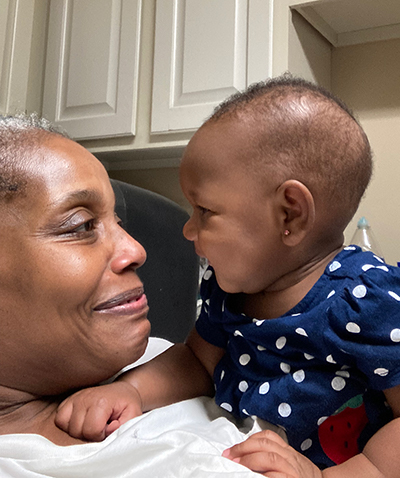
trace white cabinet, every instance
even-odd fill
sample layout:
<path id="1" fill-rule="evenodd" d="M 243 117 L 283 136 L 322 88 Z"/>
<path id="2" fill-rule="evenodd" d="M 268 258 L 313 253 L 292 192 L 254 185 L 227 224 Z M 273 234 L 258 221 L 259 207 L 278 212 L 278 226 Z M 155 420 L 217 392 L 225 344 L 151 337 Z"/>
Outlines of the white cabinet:
<path id="1" fill-rule="evenodd" d="M 50 12 L 43 112 L 48 118 L 60 125 L 75 139 L 101 138 L 109 136 L 135 135 L 136 117 L 140 28 L 141 0 L 51 0 Z"/>
<path id="2" fill-rule="evenodd" d="M 212 112 L 214 107 L 229 95 L 244 89 L 252 82 L 267 78 L 271 73 L 270 59 L 271 61 L 270 21 L 272 13 L 272 1 L 241 0 L 157 0 L 156 11 L 154 69 L 151 132 L 158 133 L 197 128 Z"/>
<path id="3" fill-rule="evenodd" d="M 135 152 L 143 160 L 143 150 L 148 152 L 144 155 L 160 158 L 160 150 L 177 147 L 181 150 L 194 131 L 213 110 L 215 106 L 230 94 L 243 89 L 249 84 L 271 74 L 271 0 L 95 0 L 51 0 L 43 111 L 46 116 L 60 125 L 75 139 L 82 140 L 83 144 L 104 160 L 126 157 L 129 152 Z"/>
<path id="4" fill-rule="evenodd" d="M 41 97 L 43 74 L 43 64 L 47 15 L 47 0 L 0 0 L 0 114 L 13 114 L 17 112 L 27 112 L 40 111 L 41 107 Z"/>

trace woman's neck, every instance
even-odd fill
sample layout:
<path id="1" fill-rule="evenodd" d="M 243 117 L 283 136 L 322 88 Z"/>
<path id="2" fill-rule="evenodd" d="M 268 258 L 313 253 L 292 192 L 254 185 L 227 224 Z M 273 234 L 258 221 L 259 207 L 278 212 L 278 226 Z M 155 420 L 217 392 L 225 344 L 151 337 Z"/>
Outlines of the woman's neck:
<path id="1" fill-rule="evenodd" d="M 63 446 L 84 443 L 84 442 L 71 437 L 56 426 L 54 421 L 57 408 L 62 399 L 58 397 L 48 397 L 50 398 L 36 397 L 26 392 L 11 389 L 0 385 L 0 435 L 13 434 L 38 434 L 48 439 L 54 443 Z"/>

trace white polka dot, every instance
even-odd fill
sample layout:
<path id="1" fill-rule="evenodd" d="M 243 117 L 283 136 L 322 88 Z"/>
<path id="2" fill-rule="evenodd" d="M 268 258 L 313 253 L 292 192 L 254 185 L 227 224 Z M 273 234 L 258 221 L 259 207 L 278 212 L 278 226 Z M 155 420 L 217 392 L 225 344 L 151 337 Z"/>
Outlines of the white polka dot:
<path id="1" fill-rule="evenodd" d="M 374 370 L 374 373 L 378 375 L 383 377 L 388 375 L 389 371 L 388 369 L 384 368 L 378 368 Z"/>
<path id="2" fill-rule="evenodd" d="M 298 370 L 293 374 L 293 378 L 297 383 L 301 383 L 305 378 L 305 374 L 304 370 Z"/>
<path id="3" fill-rule="evenodd" d="M 276 342 L 276 348 L 280 350 L 286 345 L 286 341 L 287 341 L 286 337 L 282 336 L 283 337 L 278 338 Z"/>
<path id="4" fill-rule="evenodd" d="M 384 266 L 377 266 L 377 269 L 384 270 L 382 271 L 388 272 L 389 272 L 389 271 L 388 267 Z"/>
<path id="5" fill-rule="evenodd" d="M 242 413 L 248 416 L 249 416 L 249 414 L 246 409 L 242 409 Z"/>
<path id="6" fill-rule="evenodd" d="M 211 270 L 209 269 L 204 273 L 203 278 L 205 280 L 209 280 L 212 276 L 213 274 Z"/>
<path id="7" fill-rule="evenodd" d="M 346 330 L 351 333 L 360 333 L 361 329 L 358 324 L 357 324 L 353 322 L 348 322 L 346 326 Z"/>
<path id="8" fill-rule="evenodd" d="M 291 369 L 290 365 L 286 363 L 282 362 L 281 362 L 280 366 L 281 370 L 285 373 L 289 373 Z"/>
<path id="9" fill-rule="evenodd" d="M 241 392 L 246 392 L 248 388 L 248 383 L 246 381 L 242 381 L 240 382 L 238 387 Z"/>
<path id="10" fill-rule="evenodd" d="M 243 337 L 243 334 L 238 330 L 237 329 L 234 333 L 234 336 L 239 336 Z"/>
<path id="11" fill-rule="evenodd" d="M 228 412 L 232 412 L 233 409 L 232 406 L 228 403 L 225 402 L 221 404 L 220 407 L 228 411 Z"/>
<path id="12" fill-rule="evenodd" d="M 220 376 L 220 380 L 221 382 L 224 377 L 225 373 L 225 372 L 223 369 Z"/>
<path id="13" fill-rule="evenodd" d="M 338 370 L 340 371 L 336 371 L 336 375 L 346 378 L 349 378 L 350 377 L 350 373 L 348 371 L 344 370 Z"/>
<path id="14" fill-rule="evenodd" d="M 353 294 L 356 298 L 362 298 L 366 296 L 367 290 L 365 286 L 363 285 L 359 285 L 355 287 L 352 292 Z"/>
<path id="15" fill-rule="evenodd" d="M 340 268 L 341 268 L 341 266 L 340 262 L 336 261 L 334 261 L 330 264 L 329 268 L 330 272 L 333 272 Z"/>
<path id="16" fill-rule="evenodd" d="M 344 378 L 340 377 L 336 377 L 332 380 L 331 384 L 332 388 L 336 391 L 340 391 L 346 386 L 346 382 Z"/>
<path id="17" fill-rule="evenodd" d="M 308 438 L 301 443 L 300 447 L 302 451 L 306 451 L 308 449 L 312 446 L 312 440 Z"/>
<path id="18" fill-rule="evenodd" d="M 333 364 L 336 364 L 336 361 L 334 360 L 332 355 L 328 355 L 326 358 L 326 361 Z"/>
<path id="19" fill-rule="evenodd" d="M 335 293 L 335 290 L 333 290 L 328 294 L 327 298 L 328 298 L 332 297 Z"/>
<path id="20" fill-rule="evenodd" d="M 320 426 L 328 417 L 326 416 L 322 416 L 324 417 L 320 417 L 317 422 L 317 425 Z"/>
<path id="21" fill-rule="evenodd" d="M 396 293 L 392 291 L 388 291 L 388 294 L 393 298 L 398 301 L 400 301 L 400 296 L 396 294 Z"/>
<path id="22" fill-rule="evenodd" d="M 265 351 L 266 349 L 264 346 L 258 345 L 257 348 L 259 351 Z"/>
<path id="23" fill-rule="evenodd" d="M 285 403 L 281 403 L 278 408 L 278 411 L 279 415 L 285 418 L 291 415 L 291 408 L 289 404 Z"/>
<path id="24" fill-rule="evenodd" d="M 264 320 L 256 320 L 255 324 L 257 325 L 255 326 L 260 326 L 266 321 Z"/>
<path id="25" fill-rule="evenodd" d="M 304 353 L 304 357 L 308 360 L 310 360 L 314 359 L 314 356 L 311 355 L 307 353 Z"/>
<path id="26" fill-rule="evenodd" d="M 307 333 L 306 332 L 303 328 L 297 328 L 295 331 L 297 334 L 308 337 Z"/>
<path id="27" fill-rule="evenodd" d="M 352 246 L 347 246 L 343 249 L 346 250 L 356 250 L 356 247 Z"/>
<path id="28" fill-rule="evenodd" d="M 269 392 L 270 386 L 269 382 L 264 382 L 259 388 L 259 394 L 264 395 Z"/>
<path id="29" fill-rule="evenodd" d="M 371 264 L 366 264 L 362 266 L 362 270 L 366 272 L 367 271 L 372 268 L 375 268 L 375 266 Z"/>
<path id="30" fill-rule="evenodd" d="M 239 363 L 243 366 L 247 365 L 251 359 L 250 355 L 246 354 L 242 354 L 239 359 Z"/>
<path id="31" fill-rule="evenodd" d="M 374 258 L 378 260 L 379 262 L 384 263 L 384 260 L 378 256 L 376 255 L 374 255 Z"/>
<path id="32" fill-rule="evenodd" d="M 400 329 L 393 329 L 390 334 L 390 337 L 393 342 L 400 342 Z"/>

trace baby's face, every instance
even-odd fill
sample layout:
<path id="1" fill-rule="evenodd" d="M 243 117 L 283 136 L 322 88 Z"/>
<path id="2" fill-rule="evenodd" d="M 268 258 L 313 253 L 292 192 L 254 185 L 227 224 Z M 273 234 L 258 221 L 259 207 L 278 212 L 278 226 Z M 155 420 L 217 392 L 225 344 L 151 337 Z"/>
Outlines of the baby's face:
<path id="1" fill-rule="evenodd" d="M 220 287 L 228 293 L 257 293 L 269 287 L 280 275 L 280 264 L 283 252 L 278 218 L 281 213 L 276 196 L 276 188 L 265 174 L 261 182 L 258 175 L 243 164 L 254 151 L 246 126 L 232 120 L 221 120 L 204 126 L 196 133 L 186 149 L 181 165 L 180 176 L 182 190 L 193 208 L 192 216 L 184 227 L 184 236 L 194 242 L 198 255 L 206 257 L 214 269 Z"/>

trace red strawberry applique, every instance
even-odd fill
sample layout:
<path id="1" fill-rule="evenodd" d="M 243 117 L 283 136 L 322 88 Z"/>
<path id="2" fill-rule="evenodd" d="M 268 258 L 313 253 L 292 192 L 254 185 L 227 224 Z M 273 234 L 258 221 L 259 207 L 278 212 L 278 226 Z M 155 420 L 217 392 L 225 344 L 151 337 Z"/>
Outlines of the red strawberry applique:
<path id="1" fill-rule="evenodd" d="M 318 428 L 319 441 L 324 452 L 334 463 L 339 464 L 346 461 L 360 452 L 358 445 L 358 438 L 368 422 L 368 420 L 362 395 L 360 395 L 350 400 L 334 413 L 335 414 L 327 418 Z"/>

